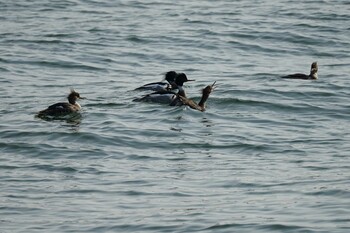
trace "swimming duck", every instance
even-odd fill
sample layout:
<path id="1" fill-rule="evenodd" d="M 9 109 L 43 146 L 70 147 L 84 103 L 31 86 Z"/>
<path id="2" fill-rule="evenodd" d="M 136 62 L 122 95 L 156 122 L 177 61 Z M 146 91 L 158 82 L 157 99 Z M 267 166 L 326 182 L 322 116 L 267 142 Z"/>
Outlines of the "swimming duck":
<path id="1" fill-rule="evenodd" d="M 195 80 L 189 80 L 186 75 L 187 74 L 181 73 L 180 73 L 176 75 L 175 83 L 174 81 L 173 86 L 177 88 L 178 89 L 178 93 L 176 93 L 172 91 L 159 91 L 149 94 L 146 95 L 140 98 L 134 99 L 134 101 L 141 102 L 151 102 L 167 104 L 174 106 L 179 102 L 178 96 L 181 96 L 186 97 L 186 94 L 183 85 L 186 82 L 193 81 Z"/>
<path id="2" fill-rule="evenodd" d="M 310 74 L 308 75 L 300 73 L 293 74 L 285 76 L 281 77 L 283 78 L 292 79 L 301 79 L 308 80 L 306 79 L 314 80 L 318 79 L 318 73 L 317 75 L 318 70 L 318 66 L 317 62 L 313 62 L 311 65 L 311 67 Z"/>
<path id="3" fill-rule="evenodd" d="M 214 89 L 215 87 L 216 81 L 211 85 L 209 85 L 202 89 L 202 96 L 200 101 L 198 104 L 194 101 L 185 97 L 181 96 L 179 96 L 179 97 L 183 104 L 188 106 L 192 108 L 203 112 L 206 108 L 206 101 L 207 101 L 210 94 Z"/>
<path id="4" fill-rule="evenodd" d="M 73 89 L 71 89 L 71 93 L 68 96 L 68 102 L 62 102 L 54 104 L 50 106 L 46 109 L 41 111 L 37 114 L 38 117 L 53 116 L 58 116 L 67 115 L 73 113 L 78 112 L 81 108 L 80 104 L 77 101 L 77 99 L 85 99 L 85 98 L 80 96 L 80 94 Z"/>
<path id="5" fill-rule="evenodd" d="M 155 82 L 149 83 L 135 89 L 136 90 L 143 90 L 160 91 L 169 91 L 177 88 L 173 85 L 178 74 L 178 73 L 174 71 L 170 71 L 165 74 L 165 80 L 168 82 Z"/>

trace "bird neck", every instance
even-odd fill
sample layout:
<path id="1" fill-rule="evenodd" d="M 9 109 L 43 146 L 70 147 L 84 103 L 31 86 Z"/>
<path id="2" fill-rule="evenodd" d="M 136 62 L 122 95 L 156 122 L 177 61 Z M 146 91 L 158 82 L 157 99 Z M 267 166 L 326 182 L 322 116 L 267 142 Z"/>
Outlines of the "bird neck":
<path id="1" fill-rule="evenodd" d="M 178 90 L 178 95 L 185 97 L 186 97 L 186 94 L 184 89 L 182 85 L 180 86 L 179 84 L 178 88 L 179 92 Z"/>
<path id="2" fill-rule="evenodd" d="M 318 79 L 318 76 L 317 71 L 311 71 L 309 77 L 312 79 Z"/>
<path id="3" fill-rule="evenodd" d="M 74 105 L 76 102 L 76 97 L 74 96 L 68 96 L 68 99 L 69 103 Z"/>
<path id="4" fill-rule="evenodd" d="M 81 105 L 77 102 L 76 101 L 74 105 L 77 107 L 79 108 L 77 109 L 81 109 Z"/>
<path id="5" fill-rule="evenodd" d="M 209 96 L 209 93 L 207 93 L 203 92 L 200 102 L 197 104 L 203 109 L 205 109 L 205 104 Z"/>

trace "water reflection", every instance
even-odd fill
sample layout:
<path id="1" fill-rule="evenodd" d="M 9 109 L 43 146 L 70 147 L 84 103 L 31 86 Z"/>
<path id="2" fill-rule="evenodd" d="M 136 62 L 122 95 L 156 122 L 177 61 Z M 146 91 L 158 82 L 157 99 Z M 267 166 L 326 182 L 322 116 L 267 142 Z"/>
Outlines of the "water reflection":
<path id="1" fill-rule="evenodd" d="M 203 117 L 197 121 L 193 122 L 196 124 L 191 127 L 188 129 L 192 129 L 198 132 L 196 133 L 199 134 L 203 136 L 209 136 L 213 135 L 212 131 L 212 127 L 216 126 L 213 120 L 206 117 Z M 183 129 L 177 124 L 180 127 L 172 127 L 171 130 L 177 131 L 181 132 Z"/>
<path id="2" fill-rule="evenodd" d="M 72 131 L 74 132 L 78 132 L 79 130 L 80 125 L 82 122 L 82 114 L 80 113 L 72 113 L 72 114 L 60 116 L 40 116 L 36 115 L 35 118 L 39 118 L 42 120 L 50 122 L 60 122 L 62 126 L 67 127 Z"/>
<path id="3" fill-rule="evenodd" d="M 214 124 L 212 120 L 205 117 L 203 117 L 201 121 L 202 124 L 206 127 L 210 127 L 214 126 Z"/>
<path id="4" fill-rule="evenodd" d="M 182 129 L 180 128 L 171 127 L 170 130 L 178 132 L 182 132 Z"/>

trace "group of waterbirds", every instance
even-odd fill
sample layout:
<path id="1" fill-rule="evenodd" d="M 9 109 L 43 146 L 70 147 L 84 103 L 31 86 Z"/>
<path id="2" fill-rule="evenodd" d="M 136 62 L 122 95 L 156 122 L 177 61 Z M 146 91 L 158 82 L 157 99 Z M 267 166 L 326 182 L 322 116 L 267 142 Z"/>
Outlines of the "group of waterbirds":
<path id="1" fill-rule="evenodd" d="M 154 92 L 146 94 L 141 97 L 134 99 L 135 102 L 152 102 L 166 104 L 172 106 L 188 106 L 193 109 L 204 112 L 206 108 L 206 102 L 209 96 L 216 86 L 216 82 L 202 89 L 202 97 L 198 103 L 187 97 L 183 85 L 187 82 L 194 81 L 187 78 L 186 74 L 173 71 L 170 71 L 165 74 L 165 82 L 155 82 L 146 84 L 134 90 L 150 91 Z M 77 100 L 86 98 L 81 97 L 79 93 L 72 88 L 71 91 L 67 98 L 68 98 L 68 102 L 62 102 L 54 104 L 43 110 L 36 115 L 41 118 L 63 116 L 78 112 L 82 109 Z M 281 77 L 281 78 L 292 79 L 308 79 L 313 80 L 318 79 L 318 67 L 317 62 L 313 62 L 311 66 L 310 75 L 298 73 Z"/>
<path id="2" fill-rule="evenodd" d="M 215 87 L 216 82 L 206 87 L 202 90 L 202 96 L 200 102 L 196 103 L 194 100 L 188 99 L 185 90 L 183 86 L 185 82 L 195 81 L 187 78 L 186 74 L 182 73 L 178 73 L 174 71 L 170 71 L 165 74 L 165 79 L 167 83 L 163 82 L 159 82 L 146 84 L 136 89 L 137 90 L 150 90 L 154 92 L 145 95 L 139 98 L 134 99 L 134 101 L 139 102 L 151 102 L 167 104 L 171 106 L 177 106 L 186 105 L 194 109 L 201 111 L 205 111 L 205 104 L 210 94 Z"/>

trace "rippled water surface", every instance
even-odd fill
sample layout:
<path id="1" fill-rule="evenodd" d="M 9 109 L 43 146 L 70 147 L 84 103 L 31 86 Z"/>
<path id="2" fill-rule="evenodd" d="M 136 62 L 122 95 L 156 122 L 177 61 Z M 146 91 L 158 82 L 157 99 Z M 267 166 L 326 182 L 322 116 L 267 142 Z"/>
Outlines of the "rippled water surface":
<path id="1" fill-rule="evenodd" d="M 180 1 L 151 0 L 147 1 L 104 1 L 60 0 L 17 1 L 5 0 L 0 2 L 0 215 L 0 232 L 273 232 L 350 232 L 350 136 L 349 132 L 350 5 L 348 1 L 307 0 L 303 1 L 196 1 L 192 0 Z M 165 72 L 170 70 L 184 72 L 195 81 L 185 85 L 188 96 L 198 101 L 201 94 L 200 89 L 216 81 L 218 85 L 209 98 L 206 112 L 200 112 L 187 108 L 131 101 L 146 93 L 133 90 L 142 84 L 161 80 Z M 83 108 L 81 115 L 67 119 L 50 121 L 34 118 L 37 112 L 56 102 L 64 101 L 72 86 L 88 99 L 80 101 Z M 319 79 L 315 81 L 305 80 L 286 80 L 279 77 L 292 73 L 308 73 L 313 60 L 319 63 Z"/>

